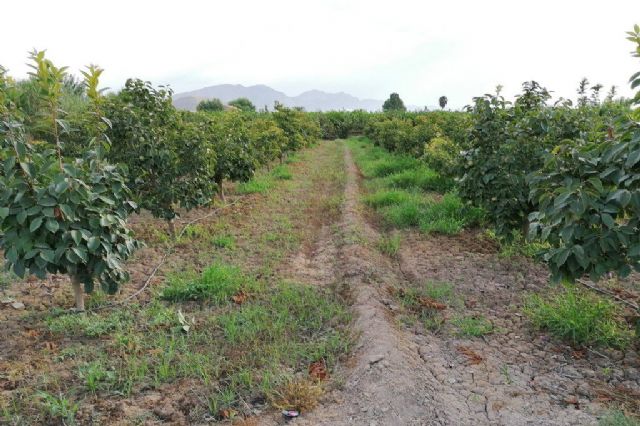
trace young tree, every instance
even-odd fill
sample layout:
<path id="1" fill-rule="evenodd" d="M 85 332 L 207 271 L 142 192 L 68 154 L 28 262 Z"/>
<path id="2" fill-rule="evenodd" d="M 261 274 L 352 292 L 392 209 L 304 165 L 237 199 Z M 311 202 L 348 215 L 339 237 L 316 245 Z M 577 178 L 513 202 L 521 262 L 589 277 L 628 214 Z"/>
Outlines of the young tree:
<path id="1" fill-rule="evenodd" d="M 247 181 L 252 177 L 259 164 L 251 143 L 247 129 L 246 116 L 238 112 L 228 112 L 215 118 L 207 117 L 207 132 L 217 156 L 212 182 L 214 182 L 221 199 L 225 200 L 223 185 L 224 180 L 241 181 Z"/>
<path id="2" fill-rule="evenodd" d="M 228 105 L 233 106 L 245 112 L 255 112 L 256 108 L 252 102 L 248 99 L 243 97 L 230 101 Z"/>
<path id="3" fill-rule="evenodd" d="M 156 89 L 150 83 L 135 79 L 129 79 L 120 93 L 111 99 L 107 106 L 112 123 L 110 135 L 112 142 L 112 148 L 109 154 L 113 161 L 128 166 L 128 183 L 139 201 L 140 207 L 150 211 L 156 217 L 163 218 L 168 222 L 170 235 L 175 235 L 174 220 L 178 215 L 177 208 L 189 209 L 209 203 L 216 190 L 213 180 L 216 159 L 214 147 L 207 143 L 203 135 L 204 127 L 185 121 L 177 112 L 172 104 L 170 90 L 162 88 Z"/>
<path id="4" fill-rule="evenodd" d="M 578 106 L 584 106 L 588 105 L 589 101 L 589 99 L 587 95 L 587 92 L 589 88 L 589 84 L 590 84 L 587 78 L 586 77 L 581 80 L 580 79 L 579 85 L 577 90 L 578 96 Z"/>
<path id="5" fill-rule="evenodd" d="M 532 180 L 530 197 L 539 204 L 538 210 L 530 215 L 530 237 L 537 237 L 550 244 L 551 248 L 545 250 L 544 257 L 556 279 L 574 280 L 588 273 L 594 281 L 612 270 L 625 278 L 633 269 L 640 271 L 640 155 L 640 125 L 633 119 L 621 118 L 611 138 L 602 135 L 597 142 L 579 141 L 561 146 L 549 158 L 544 168 L 535 174 Z M 627 38 L 636 44 L 634 56 L 640 58 L 640 28 L 637 24 Z M 636 72 L 630 79 L 632 89 L 640 87 L 640 72 Z M 635 95 L 635 103 L 640 105 L 640 90 Z"/>
<path id="6" fill-rule="evenodd" d="M 117 168 L 105 162 L 102 156 L 107 139 L 102 137 L 107 121 L 100 115 L 98 81 L 101 70 L 91 66 L 85 74 L 85 85 L 90 97 L 95 118 L 92 137 L 82 158 L 65 158 L 62 154 L 62 138 L 67 127 L 59 107 L 65 69 L 56 67 L 45 57 L 44 52 L 33 52 L 31 76 L 38 90 L 39 100 L 47 108 L 54 138 L 53 146 L 33 146 L 12 105 L 6 103 L 11 88 L 4 76 L 0 77 L 0 161 L 3 165 L 0 169 L 0 243 L 8 267 L 21 277 L 28 273 L 43 279 L 49 273 L 68 274 L 74 290 L 76 310 L 84 311 L 83 284 L 85 291 L 91 292 L 97 280 L 108 294 L 116 292 L 120 283 L 129 279 L 123 263 L 139 246 L 126 224 L 127 217 L 137 206 L 132 202 L 124 178 Z"/>
<path id="7" fill-rule="evenodd" d="M 407 110 L 403 102 L 398 93 L 392 93 L 389 98 L 383 104 L 382 108 L 384 112 L 402 111 L 403 112 Z"/>
<path id="8" fill-rule="evenodd" d="M 272 116 L 278 125 L 284 132 L 287 139 L 287 143 L 281 153 L 280 157 L 281 163 L 288 153 L 302 148 L 314 142 L 320 137 L 321 133 L 319 122 L 309 114 L 303 112 L 297 109 L 292 109 L 276 103 L 275 107 L 276 111 Z"/>
<path id="9" fill-rule="evenodd" d="M 268 164 L 274 160 L 278 159 L 287 142 L 287 139 L 283 130 L 279 128 L 276 122 L 270 117 L 259 116 L 249 123 L 248 133 L 252 149 L 259 164 Z"/>
<path id="10" fill-rule="evenodd" d="M 445 108 L 448 102 L 448 98 L 445 96 L 441 96 L 439 99 L 439 106 L 443 109 Z"/>
<path id="11" fill-rule="evenodd" d="M 224 111 L 224 105 L 220 99 L 214 98 L 200 101 L 197 106 L 195 110 L 202 112 L 217 112 Z"/>

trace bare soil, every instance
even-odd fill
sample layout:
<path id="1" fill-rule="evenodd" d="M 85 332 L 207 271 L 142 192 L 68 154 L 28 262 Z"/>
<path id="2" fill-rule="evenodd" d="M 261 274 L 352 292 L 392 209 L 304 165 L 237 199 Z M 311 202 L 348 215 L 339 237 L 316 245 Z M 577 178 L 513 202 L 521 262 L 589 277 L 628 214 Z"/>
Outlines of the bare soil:
<path id="1" fill-rule="evenodd" d="M 346 175 L 343 197 L 336 207 L 326 199 L 335 195 L 334 181 L 307 178 L 310 186 L 294 187 L 289 198 L 266 201 L 260 196 L 249 196 L 224 211 L 224 221 L 213 215 L 202 222 L 205 228 L 234 235 L 236 250 L 212 252 L 210 247 L 186 242 L 176 250 L 151 283 L 152 288 L 161 283 L 167 274 L 187 268 L 201 270 L 214 259 L 231 258 L 256 275 L 271 274 L 288 280 L 332 287 L 352 303 L 359 342 L 352 356 L 332 373 L 333 381 L 320 406 L 287 423 L 278 412 L 235 421 L 239 424 L 355 425 L 597 425 L 598 417 L 618 396 L 638 405 L 640 398 L 640 359 L 635 347 L 626 351 L 577 349 L 559 343 L 547 335 L 533 330 L 521 313 L 523 294 L 547 289 L 548 275 L 544 267 L 524 258 L 501 258 L 494 244 L 477 231 L 466 231 L 456 236 L 427 236 L 413 231 L 403 232 L 401 247 L 396 259 L 383 255 L 376 246 L 384 232 L 361 202 L 361 177 L 348 148 L 344 149 Z M 34 324 L 38 314 L 56 306 L 72 306 L 66 278 L 55 276 L 46 281 L 31 280 L 14 289 L 3 291 L 1 296 L 22 301 L 31 315 L 6 305 L 0 306 L 0 392 L 9 393 L 25 382 L 38 383 L 33 373 L 44 374 L 61 366 L 50 361 L 64 344 Z M 93 409 L 107 412 L 112 424 L 131 424 L 128 420 L 152 412 L 153 424 L 195 424 L 183 415 L 185 406 L 196 404 L 188 382 L 177 381 L 158 390 L 120 401 L 95 401 Z M 389 292 L 389 288 L 408 288 L 429 281 L 451 283 L 464 305 L 458 312 L 451 306 L 444 311 L 445 324 L 441 330 L 431 331 L 418 324 L 408 325 L 402 321 L 403 309 Z M 132 282 L 119 297 L 125 297 L 140 288 L 167 248 L 156 242 L 140 252 L 131 263 Z M 447 320 L 460 314 L 482 316 L 491 322 L 496 332 L 480 337 L 458 337 Z M 143 216 L 134 223 L 138 234 L 152 241 L 165 224 Z M 268 237 L 274 218 L 281 219 L 296 241 L 270 243 Z M 200 211 L 184 214 L 182 224 L 186 223 L 208 211 Z M 310 173 L 309 169 L 294 165 L 294 173 Z M 141 302 L 149 295 L 142 293 Z"/>
<path id="2" fill-rule="evenodd" d="M 468 231 L 456 236 L 426 236 L 417 232 L 404 232 L 398 259 L 391 259 L 380 254 L 375 245 L 381 236 L 375 221 L 360 203 L 359 172 L 347 148 L 344 155 L 347 173 L 342 217 L 332 236 L 324 229 L 313 251 L 298 254 L 291 264 L 293 272 L 322 285 L 332 284 L 351 295 L 356 316 L 355 328 L 360 334 L 359 343 L 348 368 L 343 369 L 344 383 L 340 389 L 330 392 L 321 407 L 296 419 L 293 423 L 303 425 L 596 425 L 599 417 L 617 395 L 637 402 L 640 391 L 640 365 L 637 351 L 575 349 L 553 340 L 550 336 L 533 330 L 521 313 L 522 298 L 526 293 L 545 291 L 549 276 L 544 266 L 523 258 L 500 258 L 496 245 L 476 231 Z M 451 283 L 464 304 L 464 316 L 481 316 L 492 322 L 495 332 L 482 337 L 468 338 L 457 336 L 448 324 L 435 332 L 418 325 L 404 327 L 399 320 L 402 309 L 389 294 L 388 289 L 419 285 L 427 281 Z M 283 423 L 272 416 L 261 420 L 263 424 Z M 445 320 L 456 312 L 445 311 Z"/>

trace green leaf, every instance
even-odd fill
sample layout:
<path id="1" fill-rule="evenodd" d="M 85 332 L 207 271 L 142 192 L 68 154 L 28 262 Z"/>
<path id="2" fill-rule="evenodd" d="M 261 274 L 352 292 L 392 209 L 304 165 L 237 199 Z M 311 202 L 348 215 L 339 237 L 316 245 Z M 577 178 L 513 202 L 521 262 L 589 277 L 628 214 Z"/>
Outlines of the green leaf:
<path id="1" fill-rule="evenodd" d="M 30 229 L 30 232 L 34 232 L 38 229 L 39 229 L 42 224 L 43 220 L 43 218 L 44 217 L 40 216 L 31 221 L 29 229 Z"/>
<path id="2" fill-rule="evenodd" d="M 9 208 L 7 207 L 0 207 L 0 220 L 4 219 L 7 217 L 8 217 L 9 212 Z"/>
<path id="3" fill-rule="evenodd" d="M 93 236 L 95 237 L 90 237 L 87 242 L 87 246 L 90 251 L 93 252 L 100 246 L 100 239 L 101 238 Z"/>
<path id="4" fill-rule="evenodd" d="M 76 245 L 79 245 L 82 240 L 82 236 L 79 230 L 73 230 L 71 231 L 70 232 L 71 236 Z"/>
<path id="5" fill-rule="evenodd" d="M 53 250 L 44 250 L 40 251 L 40 257 L 45 260 L 49 263 L 54 263 L 55 256 Z"/>
<path id="6" fill-rule="evenodd" d="M 72 248 L 72 249 L 75 254 L 85 263 L 89 260 L 88 259 L 87 251 L 81 248 L 75 247 Z"/>
<path id="7" fill-rule="evenodd" d="M 629 203 L 631 199 L 631 194 L 628 190 L 624 189 L 620 189 L 610 196 L 609 199 L 617 201 L 622 207 L 626 207 Z"/>
<path id="8" fill-rule="evenodd" d="M 18 253 L 16 247 L 14 246 L 15 247 L 10 247 L 6 254 L 6 257 L 9 262 L 13 263 L 17 262 L 18 258 Z"/>
<path id="9" fill-rule="evenodd" d="M 48 219 L 46 222 L 46 228 L 52 233 L 54 233 L 58 231 L 59 227 L 59 222 L 54 219 Z"/>
<path id="10" fill-rule="evenodd" d="M 57 205 L 57 201 L 53 198 L 51 197 L 44 197 L 39 200 L 38 199 L 38 204 L 45 207 L 52 207 Z"/>
<path id="11" fill-rule="evenodd" d="M 640 255 L 640 244 L 636 244 L 632 246 L 631 246 L 628 251 L 628 256 L 633 257 L 639 257 Z"/>
<path id="12" fill-rule="evenodd" d="M 626 167 L 633 167 L 639 160 L 640 162 L 640 149 L 634 151 L 629 154 L 625 164 Z"/>
<path id="13" fill-rule="evenodd" d="M 18 223 L 18 224 L 23 225 L 27 217 L 27 213 L 26 210 L 22 210 L 16 215 L 16 219 Z"/>
<path id="14" fill-rule="evenodd" d="M 602 213 L 601 216 L 602 221 L 608 228 L 612 228 L 615 226 L 615 222 L 611 215 L 610 215 L 606 213 Z"/>

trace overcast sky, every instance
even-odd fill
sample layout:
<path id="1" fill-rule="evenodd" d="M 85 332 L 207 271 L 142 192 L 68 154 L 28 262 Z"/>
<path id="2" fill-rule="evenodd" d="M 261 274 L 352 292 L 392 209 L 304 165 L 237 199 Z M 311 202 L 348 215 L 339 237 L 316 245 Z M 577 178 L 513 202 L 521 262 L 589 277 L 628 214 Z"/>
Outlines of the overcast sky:
<path id="1" fill-rule="evenodd" d="M 640 21 L 640 0 L 580 1 L 509 1 L 341 0 L 307 1 L 302 0 L 166 1 L 112 0 L 107 2 L 8 0 L 2 4 L 0 61 L 16 78 L 26 75 L 26 53 L 33 48 L 45 49 L 56 65 L 68 65 L 73 72 L 92 62 L 106 69 L 103 84 L 118 90 L 128 77 L 139 77 L 157 84 L 170 84 L 177 93 L 222 83 L 265 84 L 293 96 L 310 89 L 349 93 L 362 98 L 385 99 L 391 91 L 397 91 L 408 105 L 436 105 L 439 95 L 447 95 L 452 108 L 470 104 L 471 98 L 493 90 L 497 84 L 503 84 L 506 96 L 516 93 L 523 81 L 535 79 L 561 96 L 574 98 L 578 80 L 583 77 L 608 86 L 619 85 L 622 94 L 629 95 L 627 80 L 632 73 L 640 69 L 640 61 L 629 56 L 632 46 L 624 34 Z"/>

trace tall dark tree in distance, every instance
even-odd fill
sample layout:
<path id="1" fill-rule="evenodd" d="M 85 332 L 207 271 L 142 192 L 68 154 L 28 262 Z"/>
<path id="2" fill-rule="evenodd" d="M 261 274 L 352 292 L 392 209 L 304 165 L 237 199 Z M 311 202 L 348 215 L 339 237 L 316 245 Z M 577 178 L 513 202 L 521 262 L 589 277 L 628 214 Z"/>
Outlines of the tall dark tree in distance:
<path id="1" fill-rule="evenodd" d="M 197 106 L 197 111 L 213 112 L 218 111 L 224 111 L 224 105 L 220 99 L 215 98 L 211 99 L 206 99 L 201 101 Z"/>
<path id="2" fill-rule="evenodd" d="M 448 98 L 445 96 L 441 96 L 439 99 L 439 106 L 443 109 L 445 108 L 448 102 Z"/>
<path id="3" fill-rule="evenodd" d="M 233 100 L 229 102 L 229 105 L 237 108 L 242 111 L 247 112 L 255 112 L 256 108 L 252 102 L 247 98 L 242 97 Z"/>
<path id="4" fill-rule="evenodd" d="M 384 112 L 399 111 L 406 111 L 406 108 L 398 93 L 391 93 L 390 97 L 383 104 L 382 108 Z"/>

